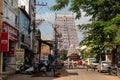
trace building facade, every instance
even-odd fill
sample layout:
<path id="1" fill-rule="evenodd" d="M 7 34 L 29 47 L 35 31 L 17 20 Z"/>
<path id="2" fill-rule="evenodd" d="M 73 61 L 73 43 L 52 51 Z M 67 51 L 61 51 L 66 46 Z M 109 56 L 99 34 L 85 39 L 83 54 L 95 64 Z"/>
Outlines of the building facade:
<path id="1" fill-rule="evenodd" d="M 31 26 L 33 18 L 34 10 L 33 12 L 34 8 L 35 7 L 31 7 L 34 5 L 35 1 L 36 0 L 0 0 L 0 73 L 4 72 L 11 71 L 15 70 L 16 66 L 16 61 L 15 57 L 17 52 L 16 51 L 21 48 L 23 51 L 23 48 L 25 52 L 23 53 L 33 53 L 32 48 L 31 50 L 32 46 L 32 43 L 30 31 L 32 26 Z M 26 55 L 24 56 L 28 56 L 30 55 Z"/>
<path id="2" fill-rule="evenodd" d="M 18 26 L 18 15 L 16 11 L 17 5 L 17 1 L 9 0 L 3 0 L 2 9 L 3 9 L 2 12 L 3 12 L 2 19 L 2 26 L 1 30 L 2 28 L 1 37 L 1 42 L 0 47 L 1 45 L 2 60 L 1 58 L 2 62 L 2 71 L 0 72 L 5 72 L 11 70 L 9 71 L 14 71 L 15 65 L 15 50 L 18 46 L 17 47 L 18 43 L 18 39 L 19 41 L 18 35 L 19 31 Z"/>
<path id="3" fill-rule="evenodd" d="M 77 33 L 75 28 L 75 24 L 73 14 L 66 14 L 62 13 L 64 14 L 56 14 L 55 17 L 55 26 L 57 30 L 58 33 L 63 35 L 59 38 L 58 43 L 58 45 L 59 49 L 63 49 L 68 50 L 70 46 L 70 45 L 74 45 L 76 48 L 78 45 L 78 38 Z"/>
<path id="4" fill-rule="evenodd" d="M 3 0 L 0 0 L 0 35 L 1 37 L 2 27 L 2 21 L 3 9 L 2 4 L 3 6 Z M 2 57 L 3 53 L 1 51 L 0 53 L 0 73 L 2 73 Z M 1 43 L 1 38 L 0 41 Z"/>

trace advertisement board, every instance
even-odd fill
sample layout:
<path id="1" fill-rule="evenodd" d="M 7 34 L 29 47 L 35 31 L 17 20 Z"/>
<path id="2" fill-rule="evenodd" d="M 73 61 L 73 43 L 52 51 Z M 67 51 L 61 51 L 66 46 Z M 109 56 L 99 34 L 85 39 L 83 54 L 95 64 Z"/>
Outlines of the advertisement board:
<path id="1" fill-rule="evenodd" d="M 20 65 L 24 62 L 24 49 L 20 48 L 17 48 L 15 52 L 16 65 L 16 70 L 18 70 Z"/>
<path id="2" fill-rule="evenodd" d="M 2 32 L 0 38 L 0 52 L 8 52 L 9 51 L 9 47 L 7 46 L 9 46 L 8 37 L 8 33 L 6 32 Z"/>

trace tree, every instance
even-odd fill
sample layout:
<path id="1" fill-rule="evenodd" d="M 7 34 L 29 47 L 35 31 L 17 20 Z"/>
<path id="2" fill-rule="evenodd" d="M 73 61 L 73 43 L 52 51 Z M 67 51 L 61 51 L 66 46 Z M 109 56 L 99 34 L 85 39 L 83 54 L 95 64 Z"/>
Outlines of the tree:
<path id="1" fill-rule="evenodd" d="M 84 25 L 79 25 L 79 29 L 84 30 L 84 33 L 88 35 L 81 43 L 82 46 L 82 44 L 85 45 L 92 47 L 92 51 L 95 53 L 99 54 L 100 52 L 100 54 L 107 51 L 108 50 L 112 49 L 114 52 L 112 53 L 116 53 L 116 48 L 118 48 L 114 46 L 120 45 L 120 14 L 118 15 L 116 15 L 116 17 L 112 19 L 111 20 L 106 22 L 102 21 L 94 21 L 90 24 Z"/>
<path id="2" fill-rule="evenodd" d="M 113 18 L 119 13 L 120 13 L 120 1 L 118 0 L 55 0 L 57 4 L 51 7 L 53 8 L 50 9 L 55 10 L 60 10 L 65 7 L 69 5 L 70 5 L 69 8 L 69 10 L 75 13 L 76 13 L 76 18 L 78 18 L 78 20 L 81 16 L 81 9 L 86 12 L 86 16 L 92 15 L 90 16 L 92 16 L 92 20 L 102 20 L 107 21 Z"/>
<path id="3" fill-rule="evenodd" d="M 69 5 L 69 10 L 73 12 L 74 13 L 76 13 L 76 19 L 79 19 L 81 16 L 81 9 L 86 12 L 85 16 L 92 16 L 91 21 L 92 19 L 92 23 L 90 24 L 84 25 L 80 25 L 78 26 L 80 30 L 84 30 L 84 33 L 87 34 L 87 35 L 83 41 L 80 43 L 84 44 L 87 44 L 88 46 L 92 46 L 94 50 L 95 47 L 93 46 L 98 46 L 98 47 L 95 52 L 96 52 L 100 53 L 103 49 L 103 51 L 108 48 L 110 48 L 108 49 L 112 48 L 114 52 L 115 50 L 116 52 L 116 48 L 114 51 L 114 46 L 118 46 L 116 45 L 120 44 L 120 27 L 119 29 L 120 23 L 120 1 L 118 0 L 55 0 L 57 4 L 52 7 L 51 9 L 54 10 L 59 10 Z"/>
<path id="4" fill-rule="evenodd" d="M 68 51 L 66 50 L 61 50 L 60 57 L 62 60 L 66 60 L 67 59 L 67 55 Z"/>

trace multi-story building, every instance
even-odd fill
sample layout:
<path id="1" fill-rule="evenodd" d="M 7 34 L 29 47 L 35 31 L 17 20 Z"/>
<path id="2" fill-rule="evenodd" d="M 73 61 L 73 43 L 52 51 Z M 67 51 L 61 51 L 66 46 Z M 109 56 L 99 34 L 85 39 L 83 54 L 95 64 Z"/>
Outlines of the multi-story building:
<path id="1" fill-rule="evenodd" d="M 3 11 L 2 13 L 3 8 L 2 10 L 3 6 L 2 8 L 3 2 L 3 0 L 0 0 L 0 35 L 1 37 L 2 27 L 2 17 Z M 2 71 L 2 52 L 0 50 L 0 74 Z M 1 42 L 1 38 L 0 40 Z"/>
<path id="2" fill-rule="evenodd" d="M 19 38 L 18 40 L 18 36 L 19 31 L 18 27 L 18 23 L 17 25 L 18 21 L 18 15 L 16 10 L 17 6 L 18 5 L 16 0 L 15 1 L 11 0 L 2 0 L 2 2 L 0 2 L 1 3 L 4 3 L 0 5 L 2 6 L 2 24 L 1 28 L 2 26 L 1 31 L 2 29 L 1 34 L 1 40 L 0 47 L 1 45 L 0 50 L 2 54 L 1 60 L 2 62 L 1 68 L 2 66 L 2 70 L 1 72 L 7 71 L 7 69 L 12 70 L 14 70 L 13 67 L 15 68 L 15 65 L 12 64 L 15 64 L 15 50 L 17 47 Z M 9 66 L 9 68 L 5 68 L 7 67 Z"/>
<path id="3" fill-rule="evenodd" d="M 0 0 L 0 37 L 1 35 L 0 40 L 0 73 L 8 71 L 8 70 L 11 71 L 15 70 L 16 66 L 16 50 L 19 48 L 23 48 L 25 52 L 25 53 L 29 53 L 33 51 L 30 49 L 31 45 L 31 40 L 29 30 L 30 32 L 30 28 L 32 21 L 32 19 L 31 19 L 34 12 L 33 10 L 34 8 L 33 6 L 32 8 L 29 6 L 34 5 L 34 0 Z"/>
<path id="4" fill-rule="evenodd" d="M 70 46 L 70 45 L 74 45 L 76 48 L 78 45 L 78 38 L 75 26 L 74 18 L 73 14 L 71 14 L 65 13 L 67 14 L 63 13 L 61 14 L 56 14 L 55 17 L 55 26 L 57 30 L 57 31 L 59 34 L 63 34 L 62 35 L 59 40 L 58 45 L 59 49 L 64 49 L 68 50 Z"/>

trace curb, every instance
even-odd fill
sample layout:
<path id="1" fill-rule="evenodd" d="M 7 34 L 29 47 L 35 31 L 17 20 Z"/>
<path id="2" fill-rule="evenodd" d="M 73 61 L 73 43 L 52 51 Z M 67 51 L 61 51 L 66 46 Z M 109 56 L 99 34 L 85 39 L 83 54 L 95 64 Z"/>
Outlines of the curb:
<path id="1" fill-rule="evenodd" d="M 6 76 L 2 76 L 1 75 L 0 80 L 8 80 L 8 77 Z"/>

